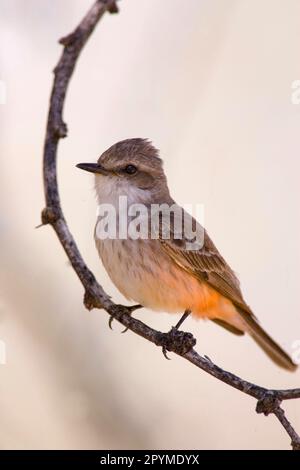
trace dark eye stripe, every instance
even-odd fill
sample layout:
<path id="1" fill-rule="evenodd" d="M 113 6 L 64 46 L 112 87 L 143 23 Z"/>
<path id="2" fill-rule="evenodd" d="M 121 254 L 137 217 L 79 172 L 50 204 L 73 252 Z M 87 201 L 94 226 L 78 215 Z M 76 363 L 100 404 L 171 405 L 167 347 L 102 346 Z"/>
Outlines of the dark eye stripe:
<path id="1" fill-rule="evenodd" d="M 137 171 L 137 170 L 136 166 L 135 166 L 131 164 L 127 165 L 124 169 L 124 172 L 131 175 L 135 174 Z"/>

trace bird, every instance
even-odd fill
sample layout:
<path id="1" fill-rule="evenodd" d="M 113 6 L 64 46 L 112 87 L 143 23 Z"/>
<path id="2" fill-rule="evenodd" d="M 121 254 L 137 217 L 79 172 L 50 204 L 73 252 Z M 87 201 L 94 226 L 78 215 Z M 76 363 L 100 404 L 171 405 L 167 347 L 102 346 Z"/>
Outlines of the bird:
<path id="1" fill-rule="evenodd" d="M 184 314 L 176 325 L 177 329 L 190 314 L 195 318 L 208 319 L 236 335 L 249 334 L 268 356 L 279 366 L 294 372 L 297 366 L 290 357 L 268 334 L 262 327 L 243 296 L 238 278 L 216 247 L 206 231 L 199 222 L 192 218 L 193 227 L 202 235 L 201 245 L 190 248 L 191 240 L 184 232 L 181 238 L 175 236 L 174 216 L 170 223 L 169 237 L 163 236 L 160 223 L 154 238 L 147 227 L 148 236 L 140 237 L 133 237 L 126 233 L 120 236 L 118 230 L 113 230 L 114 236 L 103 237 L 104 217 L 98 217 L 94 234 L 96 246 L 101 260 L 112 282 L 127 300 L 154 311 Z M 144 207 L 149 211 L 145 221 L 150 223 L 151 214 L 149 210 L 152 206 L 174 207 L 185 217 L 187 212 L 172 199 L 163 165 L 163 161 L 159 153 L 150 140 L 142 138 L 130 138 L 115 143 L 101 155 L 96 163 L 80 163 L 75 165 L 80 169 L 93 173 L 95 177 L 95 189 L 99 207 L 112 208 L 115 212 L 116 229 L 120 228 L 121 219 L 128 215 L 131 207 L 138 205 Z M 120 198 L 126 198 L 127 205 L 120 206 Z M 132 215 L 125 223 L 127 228 L 133 219 Z"/>

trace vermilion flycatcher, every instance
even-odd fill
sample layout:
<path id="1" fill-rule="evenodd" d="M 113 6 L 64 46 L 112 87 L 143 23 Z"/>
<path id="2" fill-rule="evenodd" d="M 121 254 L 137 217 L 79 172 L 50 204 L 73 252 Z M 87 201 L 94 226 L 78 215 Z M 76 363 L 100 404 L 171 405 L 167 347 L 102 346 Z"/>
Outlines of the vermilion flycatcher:
<path id="1" fill-rule="evenodd" d="M 190 313 L 196 317 L 208 318 L 233 333 L 243 335 L 246 331 L 276 364 L 290 370 L 295 370 L 297 366 L 283 349 L 262 329 L 250 308 L 244 301 L 238 280 L 235 274 L 218 251 L 204 229 L 194 220 L 198 229 L 204 233 L 203 245 L 196 250 L 187 249 L 187 240 L 175 238 L 171 229 L 169 239 L 163 238 L 160 233 L 158 238 L 134 239 L 130 237 L 109 237 L 105 239 L 97 236 L 97 225 L 95 232 L 96 245 L 101 259 L 112 281 L 125 297 L 153 310 L 168 312 L 185 312 L 184 318 Z M 95 174 L 95 186 L 99 204 L 109 204 L 116 210 L 117 218 L 121 217 L 119 201 L 121 196 L 126 196 L 128 200 L 128 207 L 138 203 L 147 206 L 158 204 L 176 205 L 183 213 L 185 211 L 173 201 L 170 195 L 161 159 L 157 151 L 148 140 L 137 138 L 118 142 L 103 153 L 97 163 L 83 163 L 76 166 Z"/>

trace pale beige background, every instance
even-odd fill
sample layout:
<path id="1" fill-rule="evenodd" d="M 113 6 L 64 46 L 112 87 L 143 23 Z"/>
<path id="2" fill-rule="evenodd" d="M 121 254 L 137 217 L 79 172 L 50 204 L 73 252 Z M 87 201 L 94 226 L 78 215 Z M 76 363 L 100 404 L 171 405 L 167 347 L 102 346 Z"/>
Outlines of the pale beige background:
<path id="1" fill-rule="evenodd" d="M 267 329 L 291 352 L 293 342 L 300 339 L 299 318 L 299 239 L 300 235 L 299 212 L 299 132 L 300 106 L 291 105 L 291 82 L 299 78 L 300 3 L 296 0 L 125 0 L 120 3 L 121 14 L 106 16 L 84 50 L 69 91 L 65 113 L 70 132 L 59 148 L 59 180 L 64 211 L 83 255 L 105 288 L 118 303 L 124 301 L 110 282 L 98 261 L 92 237 L 96 206 L 92 177 L 74 168 L 77 162 L 95 160 L 104 149 L 119 139 L 138 136 L 151 138 L 161 150 L 173 195 L 182 203 L 204 203 L 206 226 L 221 251 L 240 276 L 245 296 Z M 7 104 L 0 106 L 1 131 L 0 240 L 1 245 L 0 286 L 0 339 L 6 343 L 7 363 L 0 366 L 0 448 L 210 448 L 288 448 L 289 440 L 273 417 L 265 418 L 255 414 L 253 400 L 216 381 L 179 358 L 165 361 L 159 349 L 130 333 L 121 336 L 119 324 L 112 333 L 107 327 L 108 315 L 101 311 L 86 312 L 82 305 L 82 289 L 51 229 L 47 227 L 35 230 L 44 203 L 41 175 L 41 158 L 52 70 L 62 50 L 56 40 L 71 31 L 90 5 L 91 0 L 0 0 L 0 77 L 7 85 Z M 185 326 L 198 338 L 197 351 L 209 356 L 220 365 L 248 379 L 269 387 L 299 387 L 300 373 L 290 374 L 275 367 L 248 338 L 236 338 L 210 324 L 189 319 Z M 136 314 L 151 325 L 166 331 L 178 317 L 141 311 Z M 285 404 L 292 422 L 300 429 L 300 401 Z"/>

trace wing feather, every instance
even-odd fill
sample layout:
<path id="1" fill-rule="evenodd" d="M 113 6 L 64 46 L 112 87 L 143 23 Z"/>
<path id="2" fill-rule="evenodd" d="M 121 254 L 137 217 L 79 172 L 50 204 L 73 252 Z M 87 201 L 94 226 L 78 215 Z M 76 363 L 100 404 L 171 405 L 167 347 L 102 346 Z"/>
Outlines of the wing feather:
<path id="1" fill-rule="evenodd" d="M 239 282 L 235 274 L 218 251 L 209 237 L 206 231 L 204 233 L 204 242 L 202 248 L 196 251 L 186 249 L 187 240 L 183 243 L 179 244 L 172 237 L 168 240 L 164 239 L 160 239 L 162 245 L 165 250 L 172 258 L 176 263 L 192 275 L 201 281 L 205 281 L 212 287 L 225 297 L 232 301 L 236 305 L 252 315 L 251 310 L 244 300 L 241 292 Z"/>

